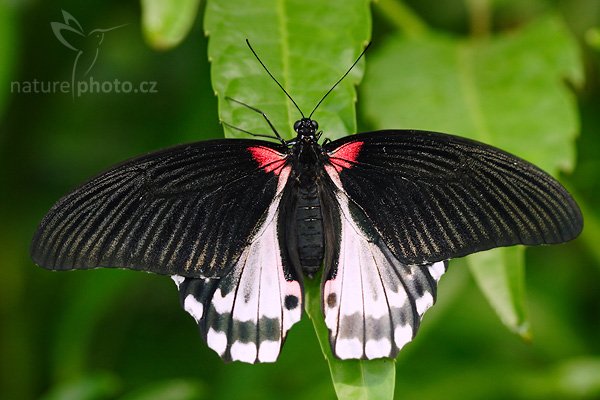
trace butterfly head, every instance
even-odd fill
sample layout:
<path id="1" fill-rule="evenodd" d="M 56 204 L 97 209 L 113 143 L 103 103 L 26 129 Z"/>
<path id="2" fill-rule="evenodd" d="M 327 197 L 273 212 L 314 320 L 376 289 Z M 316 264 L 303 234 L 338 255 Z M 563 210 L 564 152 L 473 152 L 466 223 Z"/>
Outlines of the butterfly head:
<path id="1" fill-rule="evenodd" d="M 313 141 L 316 139 L 316 135 L 318 128 L 318 122 L 309 118 L 303 118 L 295 122 L 294 127 L 295 132 L 298 134 L 298 138 L 307 141 Z"/>

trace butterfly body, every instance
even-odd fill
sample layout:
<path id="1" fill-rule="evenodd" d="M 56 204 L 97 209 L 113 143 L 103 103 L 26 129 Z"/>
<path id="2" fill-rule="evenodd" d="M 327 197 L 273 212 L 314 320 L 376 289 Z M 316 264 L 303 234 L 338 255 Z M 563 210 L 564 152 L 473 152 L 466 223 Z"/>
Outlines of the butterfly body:
<path id="1" fill-rule="evenodd" d="M 288 156 L 292 167 L 290 182 L 289 194 L 284 198 L 284 203 L 282 207 L 291 211 L 285 229 L 285 234 L 290 240 L 288 244 L 289 248 L 290 260 L 296 269 L 311 277 L 321 268 L 325 249 L 323 220 L 321 198 L 323 194 L 319 188 L 319 183 L 322 178 L 323 163 L 327 157 L 318 141 L 317 129 L 319 124 L 309 118 L 303 118 L 295 123 L 294 127 L 297 134 L 296 138 L 285 143 L 289 148 Z"/>

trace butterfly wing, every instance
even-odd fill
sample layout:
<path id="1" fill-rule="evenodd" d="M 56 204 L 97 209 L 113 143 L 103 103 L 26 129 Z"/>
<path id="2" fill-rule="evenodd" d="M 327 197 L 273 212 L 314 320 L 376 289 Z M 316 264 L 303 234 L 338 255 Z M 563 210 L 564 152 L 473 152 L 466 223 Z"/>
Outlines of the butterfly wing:
<path id="1" fill-rule="evenodd" d="M 31 255 L 36 263 L 46 268 L 59 270 L 104 267 L 121 267 L 172 275 L 179 289 L 182 305 L 195 319 L 205 340 L 223 359 L 250 362 L 275 361 L 287 331 L 300 318 L 302 306 L 302 281 L 290 265 L 278 232 L 281 228 L 280 212 L 281 202 L 291 170 L 285 147 L 267 142 L 236 140 L 218 140 L 181 146 L 137 158 L 123 163 L 92 179 L 56 203 L 40 224 L 32 242 Z"/>
<path id="2" fill-rule="evenodd" d="M 275 198 L 278 190 L 280 172 L 285 166 L 284 149 L 267 142 L 235 140 L 217 140 L 180 146 L 133 159 L 116 166 L 92 179 L 58 201 L 43 219 L 32 241 L 31 256 L 36 263 L 48 269 L 82 269 L 100 267 L 117 267 L 143 270 L 168 275 L 178 274 L 193 277 L 223 276 L 240 256 Z M 268 149 L 273 159 L 268 167 L 253 152 L 258 148 Z"/>
<path id="3" fill-rule="evenodd" d="M 326 324 L 330 332 L 330 342 L 333 353 L 340 359 L 371 359 L 385 357 L 396 357 L 400 349 L 413 338 L 419 327 L 423 313 L 435 303 L 437 283 L 448 265 L 444 261 L 420 265 L 409 265 L 400 261 L 389 249 L 360 208 L 341 190 L 336 187 L 325 188 L 327 203 L 325 220 L 336 234 L 325 262 L 326 270 L 323 278 L 322 297 L 322 307 Z"/>
<path id="4" fill-rule="evenodd" d="M 343 359 L 395 357 L 402 346 L 414 337 L 423 313 L 435 302 L 437 282 L 446 270 L 445 260 L 496 247 L 517 244 L 559 243 L 574 238 L 582 229 L 582 217 L 576 203 L 558 182 L 536 167 L 499 149 L 459 137 L 423 131 L 382 131 L 355 135 L 324 145 L 328 156 L 322 181 L 327 222 L 333 233 L 327 237 L 331 246 L 325 261 L 326 269 L 323 280 L 323 309 L 334 355 Z"/>
<path id="5" fill-rule="evenodd" d="M 176 275 L 172 277 L 179 289 L 182 306 L 194 317 L 199 326 L 201 334 L 210 348 L 214 350 L 226 361 L 241 361 L 250 363 L 265 362 L 274 362 L 278 356 L 288 329 L 301 318 L 303 297 L 301 277 L 293 267 L 287 252 L 284 235 L 286 219 L 286 198 L 284 189 L 279 189 L 258 231 L 228 274 L 221 279 L 207 278 L 187 278 Z M 285 182 L 290 170 L 288 166 L 281 171 L 280 181 Z"/>
<path id="6" fill-rule="evenodd" d="M 382 131 L 360 134 L 330 143 L 324 148 L 330 155 L 330 169 L 340 182 L 340 187 L 363 211 L 392 252 L 403 262 L 420 264 L 445 260 L 496 247 L 518 244 L 535 245 L 565 242 L 577 236 L 582 228 L 582 216 L 577 204 L 559 182 L 532 164 L 496 148 L 464 138 L 438 133 L 419 131 Z"/>

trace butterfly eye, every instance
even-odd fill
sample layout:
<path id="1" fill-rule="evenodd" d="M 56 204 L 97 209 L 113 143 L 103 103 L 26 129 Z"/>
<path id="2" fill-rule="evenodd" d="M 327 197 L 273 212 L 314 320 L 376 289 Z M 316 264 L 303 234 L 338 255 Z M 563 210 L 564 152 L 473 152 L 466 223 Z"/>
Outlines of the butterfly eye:
<path id="1" fill-rule="evenodd" d="M 318 125 L 317 121 L 313 120 L 311 120 L 311 124 L 315 131 L 317 130 L 319 126 Z"/>
<path id="2" fill-rule="evenodd" d="M 294 128 L 293 126 L 294 131 L 297 131 L 301 126 L 302 121 L 300 120 L 299 120 L 294 123 Z"/>

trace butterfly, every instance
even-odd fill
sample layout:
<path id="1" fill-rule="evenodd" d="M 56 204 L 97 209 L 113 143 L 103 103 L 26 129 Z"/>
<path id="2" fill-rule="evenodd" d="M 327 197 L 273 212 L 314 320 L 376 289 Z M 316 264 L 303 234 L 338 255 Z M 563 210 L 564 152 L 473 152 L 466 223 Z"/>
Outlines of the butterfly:
<path id="1" fill-rule="evenodd" d="M 59 200 L 42 220 L 31 244 L 33 262 L 47 269 L 60 270 L 117 267 L 170 275 L 178 287 L 182 306 L 194 318 L 206 343 L 226 361 L 273 362 L 278 358 L 288 330 L 302 317 L 304 279 L 314 277 L 322 268 L 322 309 L 333 354 L 340 359 L 371 359 L 396 356 L 402 347 L 414 338 L 424 313 L 435 303 L 438 280 L 447 270 L 447 260 L 500 246 L 552 244 L 574 239 L 582 229 L 582 215 L 575 201 L 560 183 L 532 164 L 492 146 L 448 134 L 414 130 L 388 130 L 360 133 L 333 141 L 324 140 L 312 113 L 350 70 L 331 88 L 307 118 L 247 43 L 257 59 L 303 115 L 294 125 L 295 139 L 284 141 L 262 111 L 233 100 L 263 115 L 278 140 L 222 139 L 182 145 L 128 160 L 96 176 Z"/>

